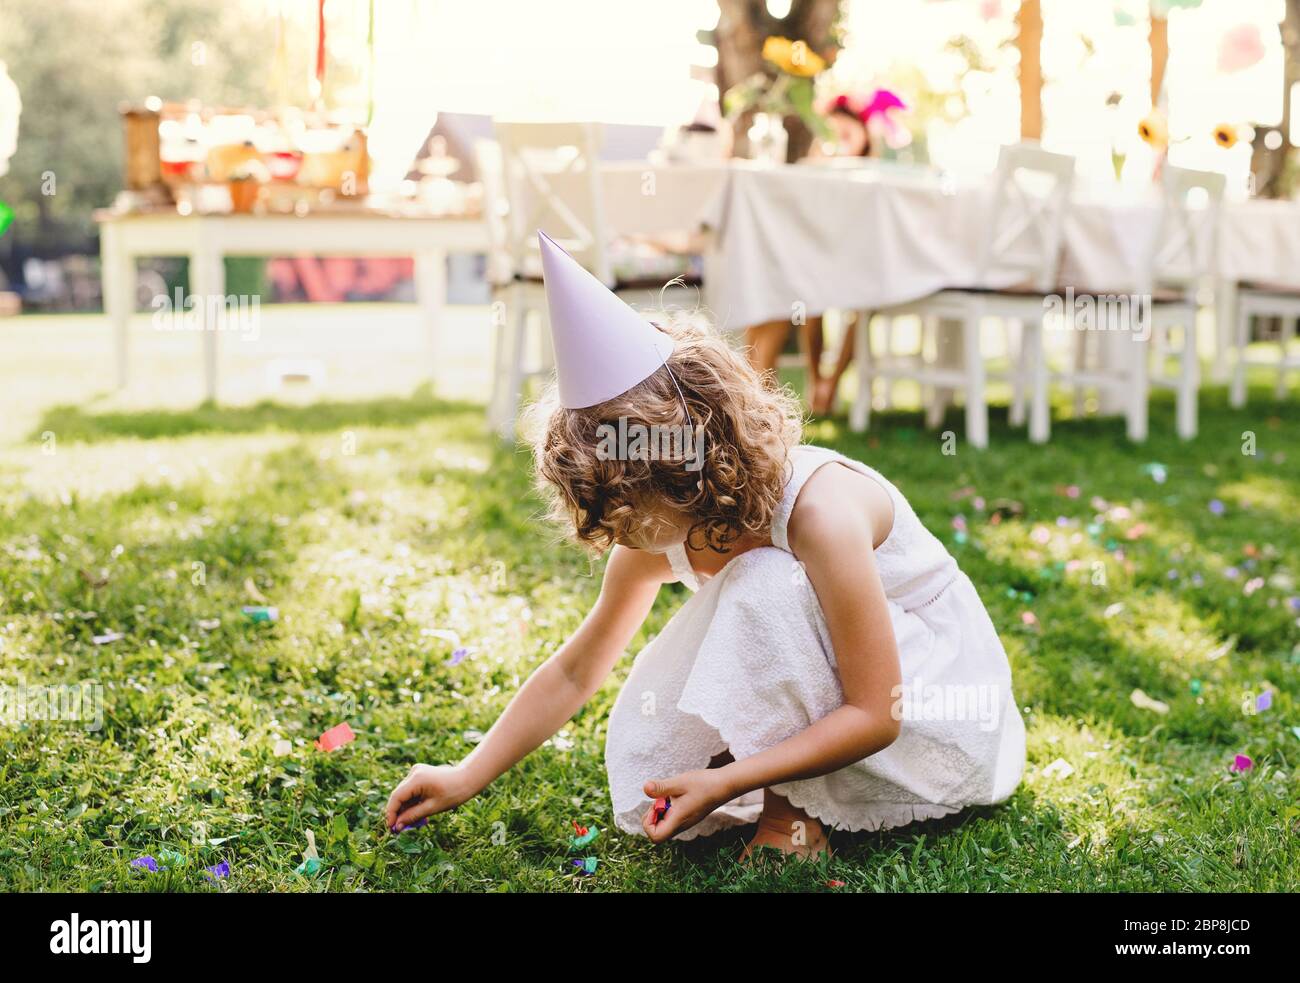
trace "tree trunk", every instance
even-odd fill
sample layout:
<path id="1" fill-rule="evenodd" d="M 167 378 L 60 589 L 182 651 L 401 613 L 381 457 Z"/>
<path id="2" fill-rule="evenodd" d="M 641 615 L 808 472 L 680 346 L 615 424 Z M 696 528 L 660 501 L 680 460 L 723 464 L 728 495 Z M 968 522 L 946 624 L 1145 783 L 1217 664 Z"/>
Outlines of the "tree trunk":
<path id="1" fill-rule="evenodd" d="M 1017 42 L 1020 58 L 1018 77 L 1020 96 L 1020 136 L 1026 140 L 1041 140 L 1043 121 L 1041 98 L 1042 89 L 1041 48 L 1043 25 L 1041 9 L 1039 0 L 1022 0 L 1016 18 L 1018 28 Z"/>
<path id="2" fill-rule="evenodd" d="M 1150 78 L 1150 96 L 1153 109 L 1158 107 L 1168 60 L 1168 23 L 1166 18 L 1153 15 L 1150 22 L 1149 43 L 1151 63 Z"/>
<path id="3" fill-rule="evenodd" d="M 1271 149 L 1264 143 L 1273 127 L 1257 127 L 1253 141 L 1251 167 L 1256 196 L 1267 198 L 1289 198 L 1295 189 L 1289 186 L 1287 163 L 1294 149 L 1290 141 L 1291 132 L 1295 129 L 1291 116 L 1297 109 L 1292 100 L 1292 90 L 1300 81 L 1300 0 L 1287 0 L 1285 18 L 1281 25 L 1281 34 L 1284 50 L 1284 73 L 1281 123 L 1279 127 L 1282 139 L 1277 147 Z"/>
<path id="4" fill-rule="evenodd" d="M 811 49 L 831 61 L 839 47 L 835 29 L 840 11 L 840 0 L 793 0 L 789 13 L 783 18 L 775 18 L 768 12 L 765 0 L 718 0 L 720 15 L 713 39 L 718 55 L 715 77 L 720 96 L 735 84 L 765 69 L 762 54 L 763 41 L 771 35 L 806 41 Z M 787 160 L 794 161 L 805 155 L 811 146 L 812 134 L 796 115 L 784 120 L 789 137 Z M 745 113 L 735 121 L 735 152 L 742 156 L 748 153 L 747 132 L 753 113 Z"/>

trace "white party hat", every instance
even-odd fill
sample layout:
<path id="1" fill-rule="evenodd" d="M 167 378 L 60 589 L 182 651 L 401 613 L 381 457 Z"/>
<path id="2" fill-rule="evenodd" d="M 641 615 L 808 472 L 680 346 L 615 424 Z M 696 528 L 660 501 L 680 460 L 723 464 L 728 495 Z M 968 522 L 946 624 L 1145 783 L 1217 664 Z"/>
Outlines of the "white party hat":
<path id="1" fill-rule="evenodd" d="M 674 349 L 675 343 L 613 293 L 541 230 L 538 234 L 558 382 L 560 405 L 573 409 L 593 406 L 627 392 L 660 368 Z"/>

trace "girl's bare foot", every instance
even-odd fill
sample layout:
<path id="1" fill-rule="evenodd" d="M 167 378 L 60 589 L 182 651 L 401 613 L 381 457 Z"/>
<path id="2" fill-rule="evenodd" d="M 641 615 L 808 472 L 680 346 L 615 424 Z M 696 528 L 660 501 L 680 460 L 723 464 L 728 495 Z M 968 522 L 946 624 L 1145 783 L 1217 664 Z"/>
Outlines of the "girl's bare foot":
<path id="1" fill-rule="evenodd" d="M 758 829 L 740 857 L 743 863 L 753 859 L 761 847 L 773 848 L 786 855 L 798 856 L 804 859 L 817 859 L 830 854 L 828 838 L 821 824 L 802 810 L 792 806 L 787 800 L 768 789 L 764 793 L 764 809 L 758 820 Z"/>

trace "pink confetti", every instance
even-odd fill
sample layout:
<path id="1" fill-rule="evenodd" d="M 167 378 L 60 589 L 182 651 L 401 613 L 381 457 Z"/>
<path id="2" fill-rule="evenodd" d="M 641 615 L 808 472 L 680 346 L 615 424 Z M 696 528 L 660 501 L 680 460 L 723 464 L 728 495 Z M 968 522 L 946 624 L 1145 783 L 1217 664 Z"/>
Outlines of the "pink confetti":
<path id="1" fill-rule="evenodd" d="M 1032 611 L 1024 611 L 1021 615 L 1022 624 L 1032 627 L 1039 625 L 1038 619 Z"/>
<path id="2" fill-rule="evenodd" d="M 331 752 L 355 740 L 355 735 L 348 723 L 344 722 L 324 732 L 316 742 L 318 749 L 327 752 Z"/>
<path id="3" fill-rule="evenodd" d="M 1244 772 L 1250 770 L 1254 767 L 1254 763 L 1250 757 L 1244 754 L 1237 754 L 1229 770 L 1236 772 Z"/>

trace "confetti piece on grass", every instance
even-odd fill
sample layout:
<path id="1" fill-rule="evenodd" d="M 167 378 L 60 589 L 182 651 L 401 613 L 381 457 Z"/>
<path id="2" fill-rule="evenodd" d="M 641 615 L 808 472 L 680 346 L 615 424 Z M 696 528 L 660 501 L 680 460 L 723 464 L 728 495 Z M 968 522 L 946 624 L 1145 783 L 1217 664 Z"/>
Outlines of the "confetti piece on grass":
<path id="1" fill-rule="evenodd" d="M 283 757 L 289 755 L 292 751 L 292 743 L 286 739 L 280 739 L 275 742 L 273 749 L 273 753 L 275 757 Z"/>
<path id="2" fill-rule="evenodd" d="M 1208 504 L 1209 511 L 1213 514 L 1219 516 L 1223 515 L 1226 510 L 1224 503 L 1220 500 L 1216 498 L 1211 500 Z"/>
<path id="3" fill-rule="evenodd" d="M 251 621 L 255 623 L 266 622 L 274 622 L 278 621 L 279 613 L 277 607 L 255 606 L 243 606 L 241 610 L 244 615 Z"/>
<path id="4" fill-rule="evenodd" d="M 1124 609 L 1124 604 L 1121 602 L 1117 602 L 1108 606 L 1103 613 L 1104 618 L 1109 619 L 1114 617 L 1121 613 Z"/>
<path id="5" fill-rule="evenodd" d="M 215 881 L 229 877 L 231 870 L 230 866 L 228 862 L 223 862 L 205 868 L 205 878 Z"/>
<path id="6" fill-rule="evenodd" d="M 578 873 L 584 876 L 588 876 L 592 875 L 596 872 L 598 865 L 598 858 L 594 857 L 588 857 L 583 859 L 576 859 L 572 861 L 572 865 L 579 868 Z"/>
<path id="7" fill-rule="evenodd" d="M 328 753 L 355 740 L 355 735 L 348 723 L 344 722 L 324 732 L 316 742 L 317 748 Z"/>
<path id="8" fill-rule="evenodd" d="M 1066 761 L 1062 758 L 1057 758 L 1043 769 L 1043 777 L 1064 779 L 1073 774 L 1075 769 Z"/>
<path id="9" fill-rule="evenodd" d="M 104 634 L 93 636 L 92 641 L 94 645 L 99 646 L 118 641 L 125 637 L 122 632 L 111 631 Z"/>
<path id="10" fill-rule="evenodd" d="M 1035 627 L 1039 625 L 1039 620 L 1033 612 L 1029 611 L 1024 611 L 1021 615 L 1021 620 L 1023 624 L 1029 627 Z"/>
<path id="11" fill-rule="evenodd" d="M 1192 679 L 1189 684 L 1189 689 L 1192 695 L 1200 695 L 1202 691 L 1203 687 L 1201 680 L 1197 679 Z"/>
<path id="12" fill-rule="evenodd" d="M 1142 469 L 1143 473 L 1151 477 L 1154 482 L 1158 484 L 1164 484 L 1167 479 L 1168 474 L 1166 466 L 1158 462 L 1152 462 L 1144 465 Z"/>
<path id="13" fill-rule="evenodd" d="M 216 618 L 210 619 L 202 619 L 198 620 L 197 624 L 200 629 L 204 631 L 213 631 L 220 627 L 220 619 Z"/>
<path id="14" fill-rule="evenodd" d="M 1270 709 L 1272 705 L 1273 697 L 1272 690 L 1261 693 L 1256 700 L 1256 710 L 1261 712 Z"/>
<path id="15" fill-rule="evenodd" d="M 846 882 L 841 880 L 837 880 L 833 879 L 826 882 L 828 887 L 833 888 L 841 888 L 846 886 Z"/>
<path id="16" fill-rule="evenodd" d="M 1168 704 L 1150 697 L 1142 689 L 1134 689 L 1131 694 L 1130 699 L 1134 706 L 1140 709 L 1149 710 L 1162 715 L 1168 713 L 1170 708 Z"/>
<path id="17" fill-rule="evenodd" d="M 569 837 L 569 844 L 571 849 L 578 849 L 584 847 L 596 839 L 600 832 L 598 828 L 594 827 L 590 828 L 580 825 L 575 820 L 571 823 L 574 827 L 576 835 Z"/>
<path id="18" fill-rule="evenodd" d="M 160 850 L 160 856 L 164 865 L 170 867 L 183 866 L 186 862 L 184 856 L 176 851 L 168 849 Z"/>
<path id="19" fill-rule="evenodd" d="M 130 863 L 130 867 L 137 868 L 146 869 L 151 872 L 156 872 L 160 869 L 157 861 L 151 856 L 146 855 L 133 859 Z"/>
<path id="20" fill-rule="evenodd" d="M 457 665 L 465 659 L 469 655 L 469 650 L 464 647 L 459 647 L 454 650 L 448 663 L 453 666 Z"/>
<path id="21" fill-rule="evenodd" d="M 1248 755 L 1242 754 L 1237 754 L 1230 766 L 1230 770 L 1236 772 L 1243 772 L 1253 769 L 1254 765 L 1253 761 Z"/>
<path id="22" fill-rule="evenodd" d="M 311 857 L 303 860 L 295 869 L 296 874 L 307 877 L 314 877 L 318 875 L 324 866 L 319 858 Z"/>

